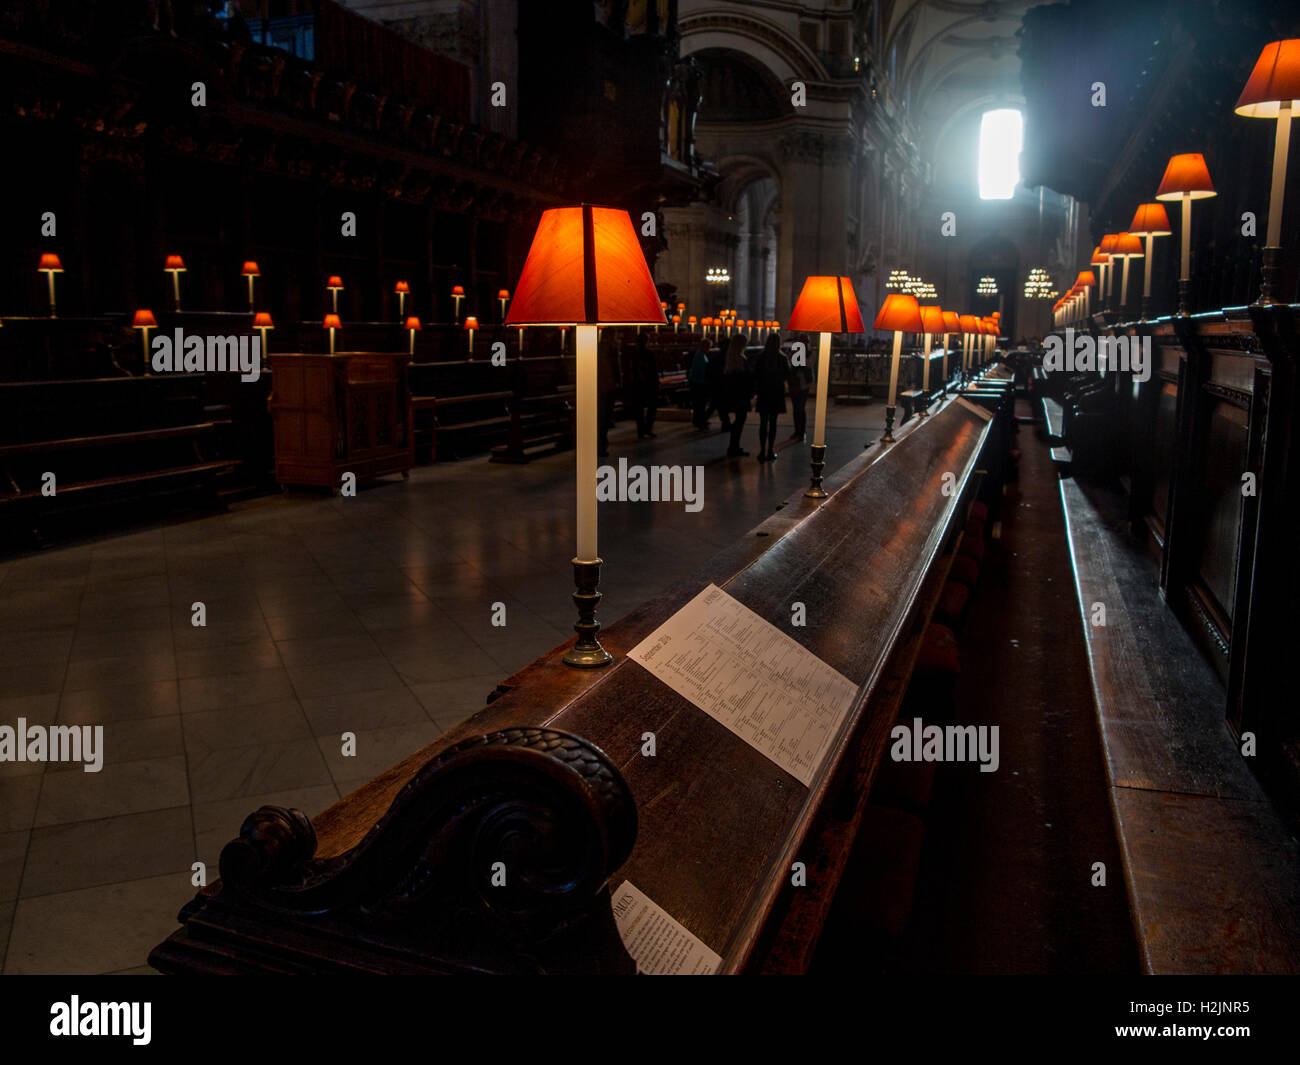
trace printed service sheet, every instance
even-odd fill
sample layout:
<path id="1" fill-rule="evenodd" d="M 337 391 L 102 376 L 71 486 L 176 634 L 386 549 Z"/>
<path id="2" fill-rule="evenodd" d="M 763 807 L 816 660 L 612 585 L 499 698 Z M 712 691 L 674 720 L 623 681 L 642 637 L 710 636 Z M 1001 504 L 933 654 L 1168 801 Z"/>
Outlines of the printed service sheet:
<path id="1" fill-rule="evenodd" d="M 628 653 L 631 657 L 676 691 L 808 786 L 856 695 L 859 686 L 712 583 Z"/>
<path id="2" fill-rule="evenodd" d="M 629 881 L 625 881 L 612 896 L 611 903 L 617 929 L 626 949 L 636 964 L 639 972 L 649 975 L 709 975 L 714 973 L 721 962 L 721 958 Z"/>

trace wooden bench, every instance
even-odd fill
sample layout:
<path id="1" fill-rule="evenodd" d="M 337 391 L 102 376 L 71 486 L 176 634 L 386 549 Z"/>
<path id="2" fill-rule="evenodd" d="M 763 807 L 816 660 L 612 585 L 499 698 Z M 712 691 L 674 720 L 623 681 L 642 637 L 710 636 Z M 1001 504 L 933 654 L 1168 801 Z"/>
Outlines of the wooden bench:
<path id="1" fill-rule="evenodd" d="M 0 383 L 0 508 L 10 532 L 29 538 L 54 517 L 92 504 L 175 491 L 197 491 L 210 505 L 215 503 L 214 479 L 237 466 L 233 460 L 213 458 L 208 455 L 215 424 L 205 416 L 203 375 L 176 375 Z M 47 473 L 54 476 L 54 495 L 44 493 Z"/>
<path id="2" fill-rule="evenodd" d="M 546 454 L 572 447 L 574 438 L 574 412 L 572 391 L 550 395 L 518 397 L 513 395 L 507 402 L 510 415 L 509 435 L 506 442 L 492 447 L 490 461 L 521 464 Z"/>
<path id="3" fill-rule="evenodd" d="M 864 816 L 867 797 L 964 526 L 989 437 L 989 412 L 955 399 L 931 417 L 900 428 L 895 445 L 868 449 L 826 480 L 830 496 L 818 505 L 798 492 L 777 513 L 690 576 L 601 633 L 616 662 L 597 672 L 566 668 L 559 647 L 502 683 L 488 707 L 311 820 L 294 811 L 263 806 L 221 854 L 221 880 L 202 890 L 180 915 L 183 927 L 151 953 L 151 964 L 165 972 L 630 972 L 634 968 L 615 927 L 610 889 L 628 880 L 720 956 L 720 973 L 806 971 Z M 712 581 L 859 685 L 827 753 L 806 786 L 628 658 L 626 653 Z M 495 895 L 487 880 L 496 861 L 506 862 L 508 886 Z M 815 604 L 802 628 L 789 627 L 791 601 Z M 790 885 L 795 861 L 807 869 L 807 887 Z M 656 757 L 643 757 L 646 732 L 656 738 Z M 949 474 L 956 476 L 957 492 L 942 490 Z"/>
<path id="4" fill-rule="evenodd" d="M 417 449 L 427 441 L 429 454 L 434 461 L 448 460 L 469 452 L 489 447 L 509 432 L 511 421 L 509 404 L 515 394 L 511 390 L 448 396 L 411 395 L 411 405 Z M 429 412 L 429 421 L 423 424 L 414 417 L 421 412 Z"/>

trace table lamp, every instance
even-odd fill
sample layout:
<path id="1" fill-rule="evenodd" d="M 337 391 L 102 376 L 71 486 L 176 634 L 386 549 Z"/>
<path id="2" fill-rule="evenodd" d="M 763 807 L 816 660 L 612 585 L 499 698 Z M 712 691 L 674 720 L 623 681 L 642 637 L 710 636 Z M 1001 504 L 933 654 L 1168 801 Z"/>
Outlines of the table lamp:
<path id="1" fill-rule="evenodd" d="M 1106 264 L 1107 269 L 1102 272 L 1098 289 L 1098 309 L 1109 308 L 1113 289 L 1114 266 L 1113 257 L 1118 237 L 1117 233 L 1109 233 L 1104 235 L 1097 251 L 1106 258 Z"/>
<path id="2" fill-rule="evenodd" d="M 409 283 L 405 281 L 396 281 L 394 292 L 398 295 L 399 301 L 399 318 L 404 318 L 404 307 L 405 299 L 410 291 Z"/>
<path id="3" fill-rule="evenodd" d="M 917 299 L 913 295 L 905 293 L 891 293 L 886 298 L 875 320 L 874 328 L 878 330 L 892 330 L 894 334 L 885 430 L 880 442 L 886 444 L 893 443 L 892 426 L 894 418 L 903 332 L 922 333 L 922 321 Z"/>
<path id="4" fill-rule="evenodd" d="M 341 328 L 341 321 L 339 315 L 332 313 L 325 315 L 323 322 L 323 328 L 328 329 L 329 333 L 329 354 L 335 354 L 335 331 Z"/>
<path id="5" fill-rule="evenodd" d="M 260 275 L 260 269 L 256 261 L 244 261 L 241 271 L 241 275 L 246 277 L 248 282 L 249 302 L 249 312 L 251 313 L 255 311 L 254 292 L 255 279 Z"/>
<path id="6" fill-rule="evenodd" d="M 464 298 L 464 290 L 462 285 L 454 285 L 450 294 L 454 304 L 453 317 L 453 322 L 459 319 L 459 308 L 461 300 Z"/>
<path id="7" fill-rule="evenodd" d="M 172 275 L 175 310 L 181 310 L 179 280 L 179 273 L 187 271 L 181 255 L 168 255 L 165 260 L 164 271 Z"/>
<path id="8" fill-rule="evenodd" d="M 1082 297 L 1082 317 L 1086 320 L 1091 314 L 1090 300 L 1090 290 L 1097 287 L 1097 277 L 1091 270 L 1084 270 L 1079 273 L 1076 279 L 1075 286 L 1079 291 Z"/>
<path id="9" fill-rule="evenodd" d="M 422 330 L 422 326 L 419 318 L 415 316 L 411 316 L 406 318 L 403 328 L 409 332 L 408 354 L 413 356 L 414 352 L 415 333 Z"/>
<path id="10" fill-rule="evenodd" d="M 467 316 L 464 323 L 464 327 L 468 333 L 468 358 L 472 360 L 473 343 L 474 333 L 479 326 L 476 316 Z"/>
<path id="11" fill-rule="evenodd" d="M 327 280 L 327 290 L 331 292 L 333 313 L 337 318 L 337 295 L 344 287 L 340 276 L 332 275 Z"/>
<path id="12" fill-rule="evenodd" d="M 158 327 L 153 311 L 146 309 L 140 309 L 134 312 L 132 328 L 141 330 L 145 371 L 148 372 L 150 365 L 150 358 L 148 334 L 150 329 Z"/>
<path id="13" fill-rule="evenodd" d="M 1300 107 L 1300 38 L 1272 42 L 1265 46 L 1237 102 L 1234 113 L 1246 117 L 1276 119 L 1275 141 L 1266 243 L 1262 255 L 1260 305 L 1274 304 L 1274 291 L 1280 278 L 1279 264 L 1282 214 L 1291 122 L 1294 111 Z"/>
<path id="14" fill-rule="evenodd" d="M 38 271 L 47 273 L 50 314 L 51 318 L 56 316 L 55 284 L 54 274 L 64 271 L 59 256 L 53 253 L 43 253 L 39 259 Z"/>
<path id="15" fill-rule="evenodd" d="M 1141 204 L 1135 212 L 1128 231 L 1131 235 L 1145 239 L 1144 260 L 1144 282 L 1141 306 L 1141 319 L 1146 320 L 1149 310 L 1151 287 L 1153 244 L 1154 238 L 1171 235 L 1171 230 L 1164 204 L 1157 202 Z"/>
<path id="16" fill-rule="evenodd" d="M 959 322 L 963 338 L 962 366 L 961 381 L 962 386 L 966 385 L 974 340 L 974 336 L 978 333 L 978 319 L 973 315 L 959 315 Z"/>
<path id="17" fill-rule="evenodd" d="M 1190 288 L 1191 206 L 1193 200 L 1212 197 L 1216 195 L 1204 158 L 1199 152 L 1172 156 L 1154 198 L 1159 201 L 1181 201 L 1181 248 L 1178 312 L 1182 316 L 1188 314 L 1188 297 Z"/>
<path id="18" fill-rule="evenodd" d="M 508 289 L 502 288 L 497 292 L 497 299 L 499 303 L 501 316 L 503 323 L 506 313 L 506 305 L 510 297 L 510 293 Z"/>
<path id="19" fill-rule="evenodd" d="M 1121 286 L 1119 312 L 1122 316 L 1126 311 L 1130 260 L 1134 258 L 1140 258 L 1144 257 L 1143 243 L 1141 239 L 1129 231 L 1118 233 L 1113 258 L 1122 260 Z"/>
<path id="20" fill-rule="evenodd" d="M 564 663 L 577 668 L 601 667 L 613 658 L 599 643 L 596 616 L 601 561 L 597 549 L 597 454 L 598 402 L 597 329 L 601 326 L 664 325 L 660 300 L 629 215 L 621 209 L 585 204 L 544 210 L 525 261 L 506 320 L 507 325 L 575 326 L 576 340 L 576 495 L 577 549 L 573 562 L 576 590 L 572 596 L 578 613 L 576 645 L 563 655 Z"/>
<path id="21" fill-rule="evenodd" d="M 860 333 L 864 331 L 863 321 L 850 278 L 841 276 L 808 276 L 787 324 L 790 330 L 819 333 L 814 441 L 811 448 L 812 470 L 811 486 L 805 495 L 812 498 L 824 498 L 828 495 L 821 483 L 824 465 L 826 417 L 831 356 L 831 333 Z"/>
<path id="22" fill-rule="evenodd" d="M 950 380 L 949 373 L 948 339 L 951 334 L 960 334 L 961 330 L 959 317 L 956 312 L 944 310 L 942 314 L 943 320 L 942 343 L 944 352 L 942 365 L 943 385 L 942 395 L 946 396 Z"/>
<path id="23" fill-rule="evenodd" d="M 272 317 L 269 312 L 259 312 L 255 314 L 253 325 L 261 334 L 263 361 L 269 357 L 268 331 L 274 328 Z"/>

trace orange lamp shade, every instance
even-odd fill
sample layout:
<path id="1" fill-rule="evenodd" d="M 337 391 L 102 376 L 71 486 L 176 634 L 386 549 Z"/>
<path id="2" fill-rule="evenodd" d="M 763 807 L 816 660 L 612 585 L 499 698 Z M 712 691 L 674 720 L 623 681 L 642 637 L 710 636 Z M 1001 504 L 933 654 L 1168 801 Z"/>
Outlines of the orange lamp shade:
<path id="1" fill-rule="evenodd" d="M 1097 266 L 1108 265 L 1112 256 L 1102 252 L 1100 247 L 1096 247 L 1090 261 L 1090 265 Z"/>
<path id="2" fill-rule="evenodd" d="M 840 333 L 864 333 L 864 324 L 850 278 L 842 276 L 808 276 L 805 281 L 788 323 L 789 328 L 796 331 Z"/>
<path id="3" fill-rule="evenodd" d="M 1128 232 L 1138 237 L 1149 236 L 1164 236 L 1172 233 L 1166 210 L 1161 202 L 1153 202 L 1140 205 L 1136 210 Z"/>
<path id="4" fill-rule="evenodd" d="M 323 328 L 328 329 L 337 329 L 341 328 L 341 321 L 339 315 L 331 313 L 325 315 L 323 322 Z"/>
<path id="5" fill-rule="evenodd" d="M 1155 196 L 1156 200 L 1179 200 L 1185 195 L 1192 199 L 1208 198 L 1216 195 L 1203 155 L 1198 152 L 1172 156 Z"/>
<path id="6" fill-rule="evenodd" d="M 63 268 L 58 255 L 51 253 L 46 253 L 41 255 L 37 271 L 62 272 Z"/>
<path id="7" fill-rule="evenodd" d="M 1235 107 L 1235 113 L 1245 117 L 1278 118 L 1281 103 L 1290 101 L 1292 110 L 1300 111 L 1300 39 L 1289 39 L 1270 43 L 1264 47 Z"/>
<path id="8" fill-rule="evenodd" d="M 169 271 L 184 272 L 186 268 L 182 257 L 178 255 L 168 255 L 165 260 L 164 270 Z"/>
<path id="9" fill-rule="evenodd" d="M 510 298 L 510 293 L 508 289 L 503 288 L 498 291 L 497 295 L 497 299 L 502 300 L 506 300 Z"/>
<path id="10" fill-rule="evenodd" d="M 1117 235 L 1116 249 L 1113 254 L 1118 258 L 1135 258 L 1144 257 L 1144 249 L 1142 241 L 1138 236 L 1130 232 L 1123 232 Z"/>
<path id="11" fill-rule="evenodd" d="M 270 312 L 257 312 L 254 317 L 253 328 L 264 329 L 273 329 L 274 325 Z"/>
<path id="12" fill-rule="evenodd" d="M 409 282 L 404 281 L 397 281 L 394 290 L 395 294 L 409 294 L 410 290 Z"/>
<path id="13" fill-rule="evenodd" d="M 341 289 L 344 287 L 340 276 L 334 275 L 327 278 L 327 289 Z"/>
<path id="14" fill-rule="evenodd" d="M 470 330 L 479 328 L 479 324 L 475 316 L 467 316 L 464 321 L 463 325 L 465 329 Z"/>
<path id="15" fill-rule="evenodd" d="M 1115 232 L 1104 235 L 1098 250 L 1102 255 L 1109 256 L 1113 254 L 1118 236 Z"/>
<path id="16" fill-rule="evenodd" d="M 680 312 L 684 311 L 685 307 L 685 302 L 680 302 L 676 304 L 676 309 Z"/>
<path id="17" fill-rule="evenodd" d="M 697 324 L 697 316 L 688 316 L 688 324 L 693 326 Z"/>
<path id="18" fill-rule="evenodd" d="M 451 294 L 453 296 L 464 296 L 464 291 L 463 286 L 457 285 L 452 287 Z"/>
<path id="19" fill-rule="evenodd" d="M 679 324 L 681 321 L 681 314 L 674 314 L 671 319 L 673 324 Z"/>
<path id="20" fill-rule="evenodd" d="M 1091 270 L 1080 271 L 1075 283 L 1077 288 L 1096 287 L 1097 282 L 1095 274 Z"/>
<path id="21" fill-rule="evenodd" d="M 947 311 L 942 311 L 943 327 L 939 332 L 950 333 L 956 333 L 961 331 L 960 319 L 957 312 Z"/>
<path id="22" fill-rule="evenodd" d="M 936 334 L 943 332 L 943 312 L 940 306 L 934 305 L 924 305 L 919 307 L 923 327 L 921 331 L 925 333 Z"/>
<path id="23" fill-rule="evenodd" d="M 581 324 L 622 325 L 662 325 L 667 320 L 634 228 L 626 210 L 585 204 L 578 206 L 547 209 L 542 215 L 511 302 L 506 325 L 558 325 Z"/>
<path id="24" fill-rule="evenodd" d="M 887 296 L 875 320 L 874 328 L 878 330 L 909 332 L 924 332 L 918 300 L 913 295 L 904 293 L 892 293 Z"/>
<path id="25" fill-rule="evenodd" d="M 241 271 L 242 276 L 260 276 L 260 270 L 256 261 L 245 261 Z"/>
<path id="26" fill-rule="evenodd" d="M 660 301 L 660 305 L 661 309 L 666 312 L 668 308 L 667 302 Z"/>
<path id="27" fill-rule="evenodd" d="M 979 332 L 978 319 L 972 315 L 960 315 L 959 320 L 961 332 L 965 334 L 974 334 Z"/>
<path id="28" fill-rule="evenodd" d="M 406 317 L 404 328 L 409 331 L 420 331 L 423 329 L 419 318 L 414 316 Z"/>
<path id="29" fill-rule="evenodd" d="M 773 319 L 772 326 L 775 329 L 779 329 L 780 325 L 779 321 Z"/>
<path id="30" fill-rule="evenodd" d="M 157 324 L 154 314 L 151 310 L 143 309 L 135 310 L 132 324 L 133 328 L 155 328 Z"/>

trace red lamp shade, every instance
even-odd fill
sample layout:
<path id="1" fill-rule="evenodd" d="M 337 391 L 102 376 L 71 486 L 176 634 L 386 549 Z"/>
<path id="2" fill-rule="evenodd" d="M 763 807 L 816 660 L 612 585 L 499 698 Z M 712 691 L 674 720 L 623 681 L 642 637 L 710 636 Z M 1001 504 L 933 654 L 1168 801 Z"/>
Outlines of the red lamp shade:
<path id="1" fill-rule="evenodd" d="M 1096 287 L 1097 281 L 1095 274 L 1091 270 L 1080 271 L 1075 284 L 1077 288 Z"/>
<path id="2" fill-rule="evenodd" d="M 502 300 L 508 300 L 510 297 L 510 293 L 508 289 L 503 288 L 498 291 L 497 299 Z"/>
<path id="3" fill-rule="evenodd" d="M 133 328 L 155 328 L 157 324 L 154 314 L 151 310 L 143 309 L 135 310 L 132 324 Z"/>
<path id="4" fill-rule="evenodd" d="M 58 272 L 62 272 L 63 268 L 58 255 L 51 253 L 42 254 L 39 262 L 38 271 Z"/>
<path id="5" fill-rule="evenodd" d="M 1104 235 L 1098 250 L 1102 255 L 1109 256 L 1113 254 L 1117 239 L 1117 234 L 1113 233 L 1109 233 Z"/>
<path id="6" fill-rule="evenodd" d="M 923 329 L 922 333 L 937 334 L 944 332 L 944 313 L 938 305 L 924 305 L 919 307 Z"/>
<path id="7" fill-rule="evenodd" d="M 679 324 L 681 321 L 681 314 L 674 314 L 671 319 L 673 324 Z"/>
<path id="8" fill-rule="evenodd" d="M 808 276 L 805 281 L 799 297 L 788 321 L 788 327 L 795 331 L 841 333 L 860 333 L 865 331 L 860 309 L 850 278 L 841 276 Z"/>
<path id="9" fill-rule="evenodd" d="M 451 294 L 453 296 L 464 296 L 464 291 L 463 286 L 457 285 L 452 287 Z"/>
<path id="10" fill-rule="evenodd" d="M 918 302 L 914 295 L 903 293 L 892 293 L 887 296 L 875 320 L 874 329 L 885 331 L 924 332 Z"/>
<path id="11" fill-rule="evenodd" d="M 341 328 L 341 321 L 339 315 L 331 313 L 325 315 L 323 322 L 323 328 L 328 329 L 337 329 Z"/>
<path id="12" fill-rule="evenodd" d="M 978 323 L 978 319 L 972 315 L 960 315 L 959 320 L 961 332 L 965 334 L 974 334 L 979 332 Z"/>
<path id="13" fill-rule="evenodd" d="M 1128 232 L 1137 237 L 1152 236 L 1164 236 L 1172 233 L 1166 210 L 1161 202 L 1144 203 L 1136 210 Z"/>
<path id="14" fill-rule="evenodd" d="M 479 324 L 477 318 L 474 316 L 468 316 L 464 319 L 463 326 L 465 329 L 470 330 L 479 328 Z"/>
<path id="15" fill-rule="evenodd" d="M 1117 235 L 1116 249 L 1113 254 L 1117 258 L 1135 258 L 1144 257 L 1144 248 L 1141 239 L 1136 235 L 1130 232 L 1123 232 Z"/>
<path id="16" fill-rule="evenodd" d="M 256 312 L 252 327 L 260 329 L 273 329 L 274 325 L 270 312 Z"/>
<path id="17" fill-rule="evenodd" d="M 344 286 L 341 277 L 332 274 L 327 280 L 327 289 L 342 289 Z"/>
<path id="18" fill-rule="evenodd" d="M 182 257 L 178 255 L 167 255 L 165 261 L 164 270 L 182 272 L 186 270 Z"/>
<path id="19" fill-rule="evenodd" d="M 1198 152 L 1172 156 L 1155 196 L 1156 200 L 1179 200 L 1185 195 L 1192 199 L 1208 198 L 1216 195 L 1203 155 Z"/>
<path id="20" fill-rule="evenodd" d="M 256 261 L 245 261 L 241 271 L 242 276 L 260 276 L 260 270 Z"/>
<path id="21" fill-rule="evenodd" d="M 950 333 L 956 333 L 961 331 L 961 326 L 959 316 L 957 312 L 947 311 L 942 311 L 943 327 L 939 332 Z"/>
<path id="22" fill-rule="evenodd" d="M 1235 113 L 1245 117 L 1278 118 L 1281 102 L 1290 101 L 1292 111 L 1300 111 L 1300 39 L 1289 39 L 1270 43 L 1264 47 L 1235 107 Z"/>
<path id="23" fill-rule="evenodd" d="M 414 316 L 406 317 L 404 328 L 409 331 L 420 331 L 423 329 L 419 318 Z"/>
<path id="24" fill-rule="evenodd" d="M 506 325 L 557 325 L 590 324 L 613 325 L 666 324 L 665 314 L 629 214 L 621 209 L 584 204 L 576 207 L 551 208 L 543 213 L 514 293 Z"/>
<path id="25" fill-rule="evenodd" d="M 404 281 L 396 281 L 394 292 L 397 294 L 409 294 L 410 290 L 409 282 Z"/>

